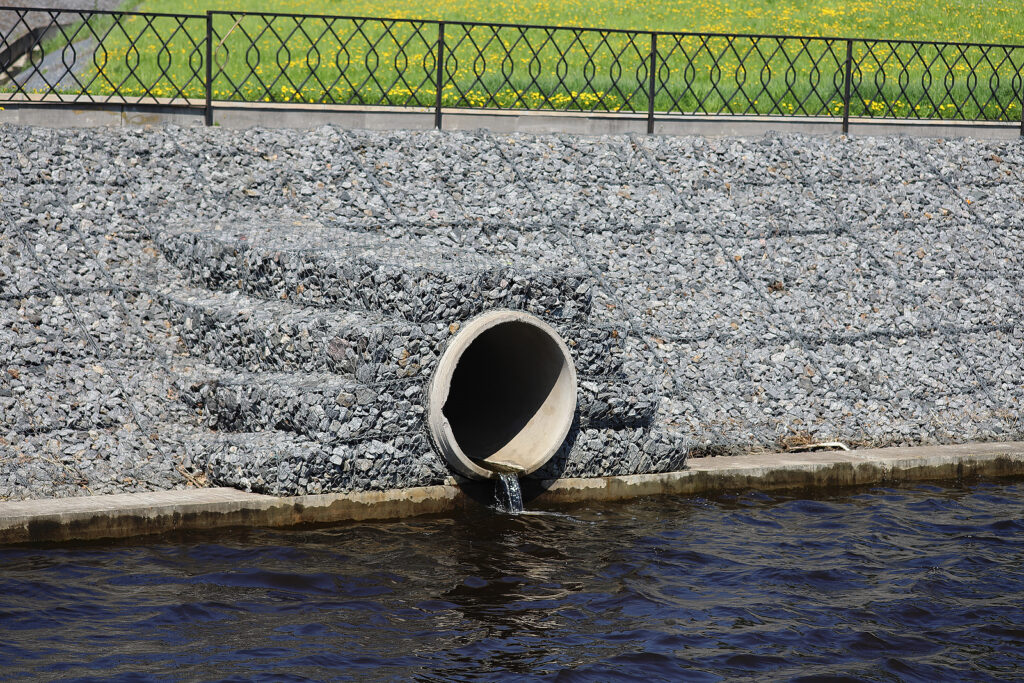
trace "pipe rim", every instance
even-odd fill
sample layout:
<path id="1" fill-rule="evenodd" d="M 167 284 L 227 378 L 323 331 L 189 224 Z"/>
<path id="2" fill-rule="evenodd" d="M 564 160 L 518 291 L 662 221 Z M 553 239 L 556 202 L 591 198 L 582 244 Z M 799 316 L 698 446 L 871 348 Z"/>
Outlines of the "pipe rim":
<path id="1" fill-rule="evenodd" d="M 456 439 L 448 419 L 443 410 L 447 402 L 453 375 L 465 351 L 484 333 L 493 328 L 510 323 L 523 323 L 538 329 L 558 348 L 571 386 L 571 405 L 561 411 L 552 428 L 546 432 L 545 445 L 517 476 L 525 476 L 540 468 L 558 452 L 569 433 L 575 417 L 578 387 L 575 366 L 567 345 L 557 331 L 537 317 L 521 311 L 497 310 L 483 313 L 467 322 L 448 343 L 439 360 L 431 377 L 426 394 L 426 411 L 428 434 L 435 448 L 458 474 L 473 479 L 493 479 L 499 476 L 501 470 L 484 467 L 466 454 Z"/>

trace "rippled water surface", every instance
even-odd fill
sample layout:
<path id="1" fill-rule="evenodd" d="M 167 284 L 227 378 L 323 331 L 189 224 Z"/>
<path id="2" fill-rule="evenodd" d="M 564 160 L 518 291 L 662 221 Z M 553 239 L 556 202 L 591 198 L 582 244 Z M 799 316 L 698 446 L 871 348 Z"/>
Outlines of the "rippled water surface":
<path id="1" fill-rule="evenodd" d="M 565 514 L 503 516 L 492 513 L 301 531 L 240 531 L 130 543 L 0 549 L 0 678 L 359 680 L 551 679 L 556 680 L 709 680 L 736 677 L 785 679 L 830 676 L 876 680 L 1021 679 L 1024 670 L 1024 482 L 1015 481 L 944 488 L 871 489 L 814 500 L 752 494 L 710 500 L 661 498 L 568 510 Z"/>

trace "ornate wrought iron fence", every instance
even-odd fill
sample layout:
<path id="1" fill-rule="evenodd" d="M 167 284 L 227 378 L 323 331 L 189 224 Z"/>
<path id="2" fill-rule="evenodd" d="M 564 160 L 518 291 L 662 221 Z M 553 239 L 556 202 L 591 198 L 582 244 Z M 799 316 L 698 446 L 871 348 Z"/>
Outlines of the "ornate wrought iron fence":
<path id="1" fill-rule="evenodd" d="M 204 48 L 205 16 L 144 13 L 0 8 L 0 101 L 28 101 L 60 104 L 155 103 L 190 101 L 202 103 L 204 98 Z"/>
<path id="2" fill-rule="evenodd" d="M 1024 120 L 1020 110 L 1024 87 L 1024 46 L 902 41 L 890 40 L 851 40 L 848 48 L 851 76 L 851 106 L 856 115 L 889 118 L 940 118 L 962 120 L 1012 120 L 1021 117 L 1024 135 Z"/>
<path id="3" fill-rule="evenodd" d="M 216 102 L 289 103 L 431 108 L 440 127 L 444 108 L 574 111 L 646 116 L 649 130 L 660 115 L 841 117 L 845 130 L 851 117 L 1019 122 L 1024 135 L 1024 46 L 772 35 L 704 34 L 245 12 L 212 12 L 202 15 L 15 9 L 0 9 L 0 101 L 206 107 L 208 120 Z"/>

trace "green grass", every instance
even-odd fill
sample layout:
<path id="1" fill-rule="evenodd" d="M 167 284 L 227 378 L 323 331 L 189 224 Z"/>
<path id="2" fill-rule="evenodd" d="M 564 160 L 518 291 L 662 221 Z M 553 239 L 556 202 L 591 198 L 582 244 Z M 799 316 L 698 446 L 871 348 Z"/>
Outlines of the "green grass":
<path id="1" fill-rule="evenodd" d="M 1001 0 L 943 3 L 944 12 L 925 1 L 815 3 L 765 0 L 660 3 L 642 10 L 627 2 L 450 2 L 430 3 L 358 1 L 345 3 L 292 0 L 260 4 L 261 11 L 617 27 L 651 30 L 860 36 L 1024 43 L 1024 15 L 1018 4 Z M 433 48 L 437 30 L 434 24 L 390 25 L 390 35 L 379 22 L 359 25 L 347 21 L 274 19 L 269 32 L 262 18 L 216 15 L 214 100 L 326 102 L 433 106 L 436 96 Z M 610 33 L 558 33 L 553 37 L 542 30 L 491 30 L 450 25 L 446 29 L 446 78 L 441 100 L 445 106 L 647 111 L 650 37 Z M 655 111 L 833 115 L 842 113 L 842 82 L 846 43 L 660 37 Z M 854 42 L 854 90 L 850 114 L 1020 120 L 1020 94 L 1013 91 L 1014 77 L 1024 78 L 1024 49 L 943 48 Z M 170 96 L 204 97 L 202 51 L 194 48 L 205 32 L 204 20 L 189 22 L 187 34 L 171 19 L 125 20 L 106 43 L 107 53 L 88 73 L 91 94 L 125 93 Z M 149 0 L 139 10 L 201 13 L 208 9 L 248 9 L 248 3 L 213 3 Z M 926 64 L 932 64 L 932 81 L 925 76 Z M 167 50 L 158 46 L 174 32 Z"/>
<path id="2" fill-rule="evenodd" d="M 488 0 L 355 0 L 343 2 L 326 0 L 280 0 L 255 3 L 238 0 L 226 2 L 143 0 L 137 7 L 142 11 L 204 13 L 208 10 L 225 10 L 453 20 L 694 32 L 756 33 L 881 38 L 899 38 L 939 41 L 1024 44 L 1024 13 L 1018 0 L 772 0 L 663 0 L 647 3 L 630 0 Z"/>

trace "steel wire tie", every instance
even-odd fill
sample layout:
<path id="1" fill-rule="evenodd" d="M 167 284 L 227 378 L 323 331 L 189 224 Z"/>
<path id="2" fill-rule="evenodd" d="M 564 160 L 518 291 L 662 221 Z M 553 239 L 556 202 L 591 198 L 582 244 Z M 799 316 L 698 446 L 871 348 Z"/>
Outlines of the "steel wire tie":
<path id="1" fill-rule="evenodd" d="M 65 291 L 62 286 L 47 273 L 44 266 L 35 253 L 22 229 L 9 221 L 9 225 L 13 226 L 25 249 L 32 254 L 45 278 L 51 282 L 54 290 L 60 294 L 66 303 L 82 335 L 93 350 L 100 363 L 109 362 L 106 356 L 88 330 L 70 296 Z M 143 438 L 149 438 L 153 444 L 170 463 L 172 461 L 163 450 L 157 438 L 151 438 L 145 432 L 151 430 L 147 422 L 141 415 L 130 398 L 131 396 L 121 378 L 114 374 L 114 380 L 125 397 L 127 405 L 136 423 L 143 432 Z M 142 481 L 156 489 L 156 484 L 147 480 Z"/>
<path id="2" fill-rule="evenodd" d="M 982 382 L 975 366 L 965 354 L 957 338 L 949 337 L 947 340 L 961 361 L 968 367 L 976 382 L 984 391 L 994 407 L 998 404 L 987 383 Z M 900 281 L 905 278 L 900 278 L 895 270 L 876 255 L 876 249 L 867 249 L 868 256 L 895 281 Z M 836 224 L 843 224 L 831 203 L 826 203 L 826 210 Z M 943 326 L 935 323 L 928 312 L 927 307 L 921 310 L 925 317 L 929 319 L 929 327 L 935 330 L 940 330 Z M 783 145 L 783 149 L 799 170 L 803 168 L 793 154 L 789 145 Z M 848 224 L 848 234 L 852 240 L 862 244 L 858 245 L 863 248 L 862 239 Z M 805 173 L 801 170 L 803 181 L 806 185 L 808 181 Z M 913 139 L 908 136 L 898 136 L 903 139 L 910 140 L 913 145 Z M 936 169 L 932 166 L 932 174 L 937 176 Z M 937 417 L 933 411 L 932 416 L 933 420 L 937 420 Z M 922 338 L 924 335 L 907 335 Z"/>
<path id="3" fill-rule="evenodd" d="M 692 210 L 693 208 L 669 180 L 662 165 L 655 160 L 644 146 L 638 143 L 634 136 L 630 135 L 633 150 L 639 152 L 671 191 L 677 207 Z M 708 231 L 711 237 L 728 262 L 732 263 L 739 275 L 752 291 L 754 290 L 775 316 L 781 316 L 780 312 L 771 300 L 760 288 L 756 287 L 742 265 L 734 259 L 728 258 L 728 251 L 722 243 L 719 235 L 714 231 Z M 815 365 L 816 372 L 827 381 L 834 392 L 835 387 L 810 355 L 799 338 L 799 334 L 794 326 L 787 320 L 786 325 L 789 329 L 790 338 L 797 342 L 801 351 L 810 362 Z M 743 349 L 744 361 L 738 366 L 752 386 L 759 386 L 750 375 L 745 366 L 747 352 Z M 777 436 L 772 441 L 765 441 L 766 445 L 777 443 Z M 762 426 L 758 431 L 766 429 Z"/>
<path id="4" fill-rule="evenodd" d="M 622 312 L 625 317 L 625 322 L 634 336 L 651 351 L 654 356 L 660 358 L 660 353 L 650 343 L 640 331 L 642 327 L 631 318 L 629 310 L 615 294 L 605 283 L 604 277 L 591 261 L 587 254 L 583 252 L 563 223 L 557 221 L 552 223 L 555 228 L 570 245 L 589 270 L 591 275 L 608 298 L 615 303 L 616 309 Z M 481 137 L 488 141 L 504 161 L 511 169 L 521 185 L 525 187 L 540 209 L 546 214 L 550 213 L 538 194 L 497 142 L 489 133 L 484 132 Z M 705 424 L 711 424 L 698 406 L 691 402 L 691 406 Z M 678 387 L 678 378 L 665 359 L 661 358 L 663 365 L 668 368 L 674 384 Z M 688 445 L 683 449 L 688 453 L 693 447 Z"/>

